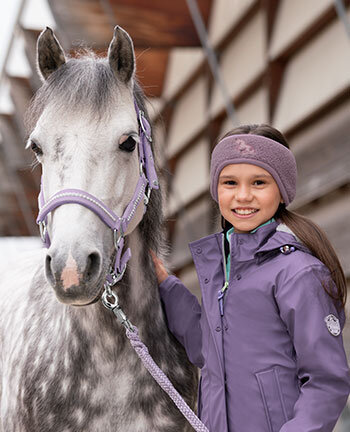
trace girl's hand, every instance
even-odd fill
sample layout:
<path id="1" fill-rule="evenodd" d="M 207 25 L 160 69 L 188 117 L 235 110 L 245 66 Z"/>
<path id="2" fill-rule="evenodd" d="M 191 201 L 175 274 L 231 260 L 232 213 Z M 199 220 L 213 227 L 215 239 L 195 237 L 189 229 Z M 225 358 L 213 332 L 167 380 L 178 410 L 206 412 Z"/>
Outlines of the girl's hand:
<path id="1" fill-rule="evenodd" d="M 156 275 L 158 280 L 158 284 L 162 283 L 169 275 L 163 263 L 156 255 L 151 249 L 150 252 L 150 253 L 155 266 Z"/>

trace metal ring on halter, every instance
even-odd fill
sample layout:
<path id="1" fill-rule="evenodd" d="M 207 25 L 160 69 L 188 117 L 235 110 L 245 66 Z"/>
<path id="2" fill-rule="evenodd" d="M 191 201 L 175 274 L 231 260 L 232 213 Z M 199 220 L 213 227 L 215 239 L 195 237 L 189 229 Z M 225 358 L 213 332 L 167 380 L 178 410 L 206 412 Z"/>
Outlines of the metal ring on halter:
<path id="1" fill-rule="evenodd" d="M 118 297 L 112 290 L 108 291 L 107 290 L 105 286 L 105 290 L 102 295 L 101 298 L 103 305 L 108 309 L 112 310 L 119 305 L 118 301 Z M 114 302 L 113 303 L 108 300 L 108 298 L 113 298 Z"/>
<path id="2" fill-rule="evenodd" d="M 145 118 L 144 113 L 141 109 L 139 112 L 139 121 L 141 128 L 144 133 L 146 137 L 149 142 L 152 142 L 152 138 L 151 135 L 147 135 L 147 132 L 143 124 L 143 118 Z"/>
<path id="3" fill-rule="evenodd" d="M 43 242 L 45 243 L 46 241 L 47 227 L 45 221 L 40 221 L 39 224 L 40 235 Z"/>

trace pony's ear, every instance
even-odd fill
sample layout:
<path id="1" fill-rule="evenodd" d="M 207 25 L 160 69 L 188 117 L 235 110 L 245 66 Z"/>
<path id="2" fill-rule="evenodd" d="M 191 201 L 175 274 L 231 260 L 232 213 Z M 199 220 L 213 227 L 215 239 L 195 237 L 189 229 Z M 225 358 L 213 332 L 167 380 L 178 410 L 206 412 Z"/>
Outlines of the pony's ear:
<path id="1" fill-rule="evenodd" d="M 65 54 L 60 44 L 54 35 L 52 30 L 48 26 L 40 35 L 38 39 L 37 46 L 37 65 L 40 77 L 43 81 L 47 80 L 50 75 L 61 66 L 66 63 L 66 59 Z"/>
<path id="2" fill-rule="evenodd" d="M 117 25 L 114 30 L 114 35 L 112 40 L 109 46 L 108 53 L 108 60 L 110 66 L 117 78 L 126 84 L 130 81 L 134 74 L 135 68 L 135 57 L 134 52 L 133 43 L 130 37 L 127 32 Z"/>

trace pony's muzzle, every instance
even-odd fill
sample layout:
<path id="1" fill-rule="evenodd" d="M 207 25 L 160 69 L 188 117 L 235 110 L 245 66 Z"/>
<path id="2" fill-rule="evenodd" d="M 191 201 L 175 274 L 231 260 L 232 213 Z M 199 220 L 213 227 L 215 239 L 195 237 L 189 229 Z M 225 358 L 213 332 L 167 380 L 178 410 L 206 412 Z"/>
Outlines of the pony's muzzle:
<path id="1" fill-rule="evenodd" d="M 65 303 L 84 302 L 91 300 L 99 290 L 99 282 L 101 278 L 102 264 L 101 254 L 97 250 L 79 254 L 79 258 L 73 257 L 71 253 L 67 254 L 60 253 L 56 250 L 51 251 L 49 250 L 45 260 L 45 269 L 46 277 L 55 290 L 59 300 Z"/>

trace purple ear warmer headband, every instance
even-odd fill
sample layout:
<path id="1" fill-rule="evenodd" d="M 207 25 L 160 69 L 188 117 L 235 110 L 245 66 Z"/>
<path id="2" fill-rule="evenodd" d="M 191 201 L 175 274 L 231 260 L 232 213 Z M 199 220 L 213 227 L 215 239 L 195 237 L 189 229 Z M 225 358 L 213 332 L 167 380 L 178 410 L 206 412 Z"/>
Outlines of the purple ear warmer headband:
<path id="1" fill-rule="evenodd" d="M 211 159 L 210 180 L 211 180 L 210 189 L 211 194 L 214 200 L 218 203 L 218 184 L 219 176 L 223 168 L 228 165 L 243 163 L 256 165 L 264 169 L 270 173 L 278 185 L 280 192 L 286 206 L 288 206 L 294 199 L 296 192 L 297 169 L 295 157 L 291 151 L 281 144 L 273 140 L 263 136 L 250 134 L 242 134 L 240 135 L 232 135 L 224 138 L 217 144 L 212 153 Z"/>

